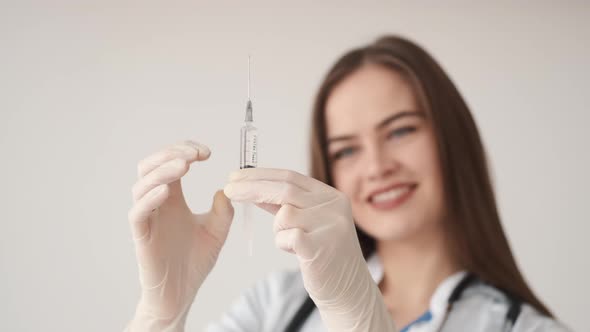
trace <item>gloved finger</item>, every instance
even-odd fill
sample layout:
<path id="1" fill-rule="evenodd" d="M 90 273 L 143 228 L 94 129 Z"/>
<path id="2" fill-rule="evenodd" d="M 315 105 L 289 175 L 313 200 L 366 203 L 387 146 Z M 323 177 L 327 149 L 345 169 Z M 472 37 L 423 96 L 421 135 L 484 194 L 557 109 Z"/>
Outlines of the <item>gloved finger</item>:
<path id="1" fill-rule="evenodd" d="M 313 226 L 309 224 L 314 222 L 314 218 L 304 218 L 305 213 L 303 212 L 305 211 L 291 205 L 287 204 L 281 206 L 275 216 L 273 224 L 273 231 L 275 235 L 279 232 L 287 229 L 298 228 L 307 233 L 311 230 L 311 226 Z"/>
<path id="2" fill-rule="evenodd" d="M 217 218 L 207 218 L 207 221 L 204 226 L 215 238 L 222 242 L 224 242 L 226 238 L 234 216 L 234 209 L 229 199 L 224 194 L 222 190 L 218 190 L 215 194 L 212 206 L 210 213 L 214 214 Z"/>
<path id="3" fill-rule="evenodd" d="M 224 192 L 227 197 L 234 201 L 258 203 L 276 204 L 278 205 L 289 204 L 301 208 L 305 208 L 314 205 L 317 200 L 312 193 L 306 191 L 296 185 L 286 182 L 258 180 L 259 181 L 245 181 L 231 182 L 224 187 Z"/>
<path id="4" fill-rule="evenodd" d="M 268 212 L 273 215 L 277 215 L 276 214 L 281 207 L 280 205 L 267 203 L 255 203 L 255 205 L 264 210 Z"/>
<path id="5" fill-rule="evenodd" d="M 145 176 L 164 163 L 170 160 L 179 158 L 184 159 L 188 162 L 191 163 L 195 161 L 202 161 L 208 159 L 211 153 L 209 148 L 205 145 L 188 140 L 178 143 L 177 143 L 168 147 L 149 156 L 138 163 L 138 177 L 141 178 Z"/>
<path id="6" fill-rule="evenodd" d="M 132 188 L 132 193 L 134 201 L 138 201 L 149 191 L 159 185 L 164 184 L 168 184 L 178 180 L 187 173 L 190 167 L 189 163 L 184 159 L 177 158 L 168 161 L 151 172 L 146 176 L 138 180 Z"/>
<path id="7" fill-rule="evenodd" d="M 128 213 L 128 220 L 130 224 L 133 239 L 137 242 L 140 242 L 149 239 L 150 227 L 149 219 L 157 208 L 161 206 L 166 200 L 169 194 L 169 190 L 167 185 L 160 185 L 153 189 L 134 204 Z M 154 213 L 158 213 L 157 209 Z"/>
<path id="8" fill-rule="evenodd" d="M 283 169 L 259 168 L 247 168 L 231 172 L 229 178 L 229 182 L 254 181 L 258 181 L 262 180 L 267 181 L 285 182 L 294 184 L 303 189 L 309 191 L 317 191 L 318 188 L 322 188 L 328 185 L 317 180 L 294 171 Z"/>
<path id="9" fill-rule="evenodd" d="M 275 244 L 278 248 L 287 252 L 296 254 L 299 258 L 308 259 L 313 258 L 314 254 L 307 246 L 307 234 L 302 230 L 298 228 L 292 228 L 290 229 L 282 230 L 275 235 Z"/>

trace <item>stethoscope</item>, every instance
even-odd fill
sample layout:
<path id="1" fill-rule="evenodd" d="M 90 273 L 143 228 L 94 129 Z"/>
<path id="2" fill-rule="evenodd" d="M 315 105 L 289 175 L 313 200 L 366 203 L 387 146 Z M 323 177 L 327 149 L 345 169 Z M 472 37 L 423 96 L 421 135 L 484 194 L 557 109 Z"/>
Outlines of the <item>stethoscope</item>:
<path id="1" fill-rule="evenodd" d="M 470 286 L 480 281 L 473 273 L 467 273 L 455 288 L 449 297 L 443 319 L 439 327 L 438 332 L 442 331 L 442 330 L 445 325 L 452 310 L 454 304 L 457 303 L 463 294 L 464 290 Z M 504 331 L 511 331 L 520 313 L 522 305 L 522 302 L 507 292 L 503 291 L 510 303 L 509 308 L 506 314 L 506 325 Z"/>
<path id="2" fill-rule="evenodd" d="M 443 328 L 449 317 L 455 303 L 457 303 L 467 288 L 480 281 L 473 273 L 467 273 L 453 290 L 447 301 L 447 304 L 444 316 L 438 330 L 440 332 Z M 308 297 L 299 309 L 287 327 L 285 332 L 298 332 L 301 327 L 307 318 L 315 308 L 314 302 Z M 506 327 L 504 331 L 511 331 L 520 313 L 522 305 L 522 302 L 507 292 L 503 292 L 506 296 L 510 303 L 509 309 L 506 315 Z"/>

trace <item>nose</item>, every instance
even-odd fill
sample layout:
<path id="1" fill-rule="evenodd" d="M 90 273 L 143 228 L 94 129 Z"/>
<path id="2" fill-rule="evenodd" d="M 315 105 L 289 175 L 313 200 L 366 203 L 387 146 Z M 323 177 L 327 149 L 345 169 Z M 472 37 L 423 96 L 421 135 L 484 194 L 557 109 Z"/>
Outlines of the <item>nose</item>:
<path id="1" fill-rule="evenodd" d="M 369 146 L 365 151 L 365 161 L 364 163 L 366 171 L 366 178 L 370 181 L 378 181 L 391 176 L 393 174 L 399 169 L 399 163 L 383 149 L 384 147 L 377 145 Z"/>

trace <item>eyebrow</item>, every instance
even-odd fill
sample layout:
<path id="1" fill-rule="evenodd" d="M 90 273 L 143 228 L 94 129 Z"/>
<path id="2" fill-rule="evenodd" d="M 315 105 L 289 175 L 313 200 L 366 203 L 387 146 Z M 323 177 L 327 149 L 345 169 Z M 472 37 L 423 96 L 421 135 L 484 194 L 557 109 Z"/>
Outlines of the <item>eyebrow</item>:
<path id="1" fill-rule="evenodd" d="M 415 116 L 424 118 L 425 116 L 424 112 L 420 111 L 402 111 L 388 117 L 378 123 L 375 127 L 376 130 L 381 129 L 385 127 L 399 119 L 406 117 L 410 117 Z M 344 141 L 353 139 L 356 136 L 352 135 L 344 135 L 328 138 L 327 143 L 328 147 L 332 143 L 339 141 Z"/>

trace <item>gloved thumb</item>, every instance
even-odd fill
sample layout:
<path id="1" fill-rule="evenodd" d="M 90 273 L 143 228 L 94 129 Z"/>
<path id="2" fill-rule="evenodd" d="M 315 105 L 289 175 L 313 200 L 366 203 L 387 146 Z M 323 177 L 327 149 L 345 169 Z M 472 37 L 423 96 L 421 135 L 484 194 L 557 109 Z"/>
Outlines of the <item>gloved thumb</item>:
<path id="1" fill-rule="evenodd" d="M 222 241 L 225 241 L 234 216 L 234 209 L 229 198 L 227 198 L 222 190 L 218 190 L 214 195 L 212 207 L 207 219 L 205 226 L 211 234 Z"/>

